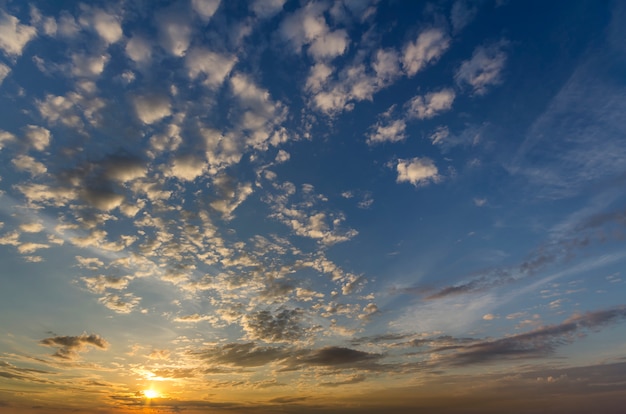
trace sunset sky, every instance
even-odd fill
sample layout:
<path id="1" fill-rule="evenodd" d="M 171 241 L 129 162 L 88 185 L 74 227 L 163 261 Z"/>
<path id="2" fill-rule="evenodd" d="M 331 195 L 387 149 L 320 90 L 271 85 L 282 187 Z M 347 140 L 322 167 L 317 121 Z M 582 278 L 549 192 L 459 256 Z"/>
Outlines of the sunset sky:
<path id="1" fill-rule="evenodd" d="M 0 0 L 0 413 L 54 413 L 105 414 L 140 413 L 621 413 L 626 397 L 626 2 L 503 0 L 400 1 L 186 0 L 42 1 Z"/>

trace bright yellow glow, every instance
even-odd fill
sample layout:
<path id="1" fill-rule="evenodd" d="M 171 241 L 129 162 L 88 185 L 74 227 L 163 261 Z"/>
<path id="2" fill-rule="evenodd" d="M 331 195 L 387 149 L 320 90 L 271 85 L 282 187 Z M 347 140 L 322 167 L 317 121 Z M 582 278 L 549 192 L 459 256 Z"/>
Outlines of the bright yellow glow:
<path id="1" fill-rule="evenodd" d="M 149 399 L 157 398 L 160 396 L 159 392 L 156 391 L 152 389 L 148 389 L 143 391 L 144 396 Z"/>

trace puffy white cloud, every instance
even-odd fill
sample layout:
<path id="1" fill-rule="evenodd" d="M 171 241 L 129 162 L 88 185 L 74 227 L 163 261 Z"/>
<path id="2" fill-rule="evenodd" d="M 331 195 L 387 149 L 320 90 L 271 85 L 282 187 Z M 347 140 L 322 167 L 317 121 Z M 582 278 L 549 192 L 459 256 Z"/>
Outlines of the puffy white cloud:
<path id="1" fill-rule="evenodd" d="M 36 36 L 36 28 L 26 25 L 20 24 L 17 18 L 8 14 L 4 11 L 0 11 L 0 47 L 9 57 L 17 57 L 21 55 L 24 47 L 30 40 Z"/>
<path id="2" fill-rule="evenodd" d="M 80 27 L 77 23 L 73 16 L 64 11 L 63 11 L 60 16 L 57 23 L 57 33 L 64 37 L 71 38 L 77 35 L 81 31 Z"/>
<path id="3" fill-rule="evenodd" d="M 105 66 L 109 59 L 109 55 L 93 56 L 86 56 L 82 54 L 74 54 L 72 57 L 72 64 L 71 71 L 74 76 L 81 77 L 98 77 L 103 71 Z"/>
<path id="4" fill-rule="evenodd" d="M 321 62 L 317 62 L 312 68 L 306 82 L 306 89 L 312 92 L 317 92 L 321 90 L 323 85 L 325 84 L 332 73 L 332 68 L 326 64 Z"/>
<path id="5" fill-rule="evenodd" d="M 237 60 L 236 56 L 228 56 L 215 53 L 204 48 L 195 48 L 190 50 L 186 57 L 185 62 L 190 78 L 195 79 L 202 74 L 205 75 L 204 84 L 211 87 L 216 87 L 221 85 L 232 69 Z"/>
<path id="6" fill-rule="evenodd" d="M 9 142 L 15 141 L 16 139 L 15 135 L 9 132 L 2 130 L 0 130 L 0 151 L 3 147 L 4 143 Z"/>
<path id="7" fill-rule="evenodd" d="M 129 58 L 137 63 L 145 63 L 150 61 L 152 54 L 152 46 L 150 41 L 139 35 L 135 35 L 126 43 L 125 50 L 126 54 Z"/>
<path id="8" fill-rule="evenodd" d="M 281 24 L 280 29 L 280 33 L 284 39 L 290 42 L 293 46 L 298 53 L 304 45 L 308 44 L 323 34 L 327 33 L 328 29 L 323 14 L 325 7 L 322 3 L 310 3 L 285 18 Z"/>
<path id="9" fill-rule="evenodd" d="M 384 142 L 396 142 L 404 140 L 406 136 L 405 132 L 406 124 L 404 120 L 400 119 L 391 121 L 385 124 L 379 122 L 373 127 L 374 131 L 368 136 L 367 142 L 369 145 Z"/>
<path id="10" fill-rule="evenodd" d="M 409 42 L 403 49 L 402 61 L 403 67 L 408 76 L 412 76 L 422 69 L 428 64 L 437 60 L 446 50 L 449 47 L 450 41 L 449 35 L 441 29 L 433 28 L 424 31 L 419 35 L 415 42 Z"/>
<path id="11" fill-rule="evenodd" d="M 44 228 L 44 226 L 39 222 L 31 222 L 27 223 L 22 223 L 19 227 L 23 232 L 30 233 L 37 233 L 41 232 Z"/>
<path id="12" fill-rule="evenodd" d="M 412 98 L 408 105 L 407 113 L 409 117 L 420 119 L 429 119 L 443 112 L 451 109 L 455 96 L 454 90 L 447 88 L 436 92 L 432 92 L 422 96 L 419 95 Z"/>
<path id="13" fill-rule="evenodd" d="M 97 10 L 93 13 L 92 20 L 93 27 L 103 40 L 109 44 L 115 43 L 121 39 L 123 35 L 122 28 L 118 16 L 113 15 L 101 10 Z"/>
<path id="14" fill-rule="evenodd" d="M 105 103 L 101 98 L 95 97 L 87 97 L 74 92 L 70 92 L 65 96 L 56 96 L 47 94 L 44 101 L 36 100 L 36 105 L 41 115 L 51 123 L 54 124 L 58 122 L 64 125 L 72 128 L 81 129 L 84 125 L 81 115 L 92 125 L 98 125 L 100 121 L 100 110 L 105 107 Z"/>
<path id="15" fill-rule="evenodd" d="M 20 171 L 25 171 L 29 173 L 34 176 L 44 174 L 48 171 L 45 165 L 35 160 L 33 157 L 25 155 L 19 155 L 12 160 L 13 165 Z"/>
<path id="16" fill-rule="evenodd" d="M 250 7 L 257 16 L 261 18 L 270 18 L 282 11 L 284 5 L 287 0 L 254 0 Z"/>
<path id="17" fill-rule="evenodd" d="M 279 150 L 279 151 L 276 156 L 275 161 L 278 163 L 282 163 L 288 161 L 290 158 L 290 154 L 287 152 L 283 150 Z"/>
<path id="18" fill-rule="evenodd" d="M 168 174 L 173 177 L 186 181 L 192 181 L 203 174 L 207 166 L 205 160 L 193 155 L 184 155 L 175 157 L 169 169 Z"/>
<path id="19" fill-rule="evenodd" d="M 51 139 L 51 135 L 50 131 L 45 128 L 37 126 L 31 125 L 27 125 L 24 130 L 24 136 L 30 147 L 36 150 L 41 151 L 45 150 L 49 146 Z"/>
<path id="20" fill-rule="evenodd" d="M 192 0 L 191 3 L 193 9 L 200 17 L 203 21 L 208 22 L 214 14 L 218 8 L 222 0 Z"/>
<path id="21" fill-rule="evenodd" d="M 398 160 L 397 167 L 397 182 L 408 182 L 415 186 L 420 186 L 425 185 L 431 182 L 437 182 L 440 178 L 437 168 L 432 160 L 426 157 L 421 158 L 418 157 L 405 160 L 402 159 Z"/>
<path id="22" fill-rule="evenodd" d="M 489 86 L 501 83 L 501 73 L 505 65 L 507 57 L 505 52 L 501 49 L 508 43 L 505 40 L 488 46 L 478 46 L 475 50 L 471 59 L 463 62 L 456 73 L 454 78 L 459 85 L 467 84 L 472 87 L 475 94 L 482 95 L 486 93 Z"/>
<path id="23" fill-rule="evenodd" d="M 164 50 L 173 55 L 180 57 L 184 56 L 190 44 L 192 30 L 189 18 L 180 11 L 171 6 L 157 13 L 156 18 L 159 34 L 160 44 Z"/>
<path id="24" fill-rule="evenodd" d="M 391 81 L 395 79 L 400 75 L 399 60 L 398 53 L 392 49 L 387 50 L 381 49 L 377 51 L 372 63 L 372 67 L 376 73 L 377 77 L 385 82 Z"/>
<path id="25" fill-rule="evenodd" d="M 139 119 L 146 124 L 151 124 L 156 122 L 167 116 L 171 115 L 171 106 L 169 98 L 167 96 L 159 94 L 146 94 L 148 95 L 136 96 L 133 100 L 133 102 L 136 114 Z"/>
<path id="26" fill-rule="evenodd" d="M 11 68 L 8 66 L 4 64 L 0 63 L 0 84 L 1 86 L 4 80 L 8 75 L 11 71 Z"/>
<path id="27" fill-rule="evenodd" d="M 317 60 L 328 58 L 333 58 L 342 55 L 347 49 L 349 42 L 347 31 L 343 30 L 337 30 L 333 32 L 328 32 L 323 34 L 316 38 L 310 46 L 308 52 Z"/>

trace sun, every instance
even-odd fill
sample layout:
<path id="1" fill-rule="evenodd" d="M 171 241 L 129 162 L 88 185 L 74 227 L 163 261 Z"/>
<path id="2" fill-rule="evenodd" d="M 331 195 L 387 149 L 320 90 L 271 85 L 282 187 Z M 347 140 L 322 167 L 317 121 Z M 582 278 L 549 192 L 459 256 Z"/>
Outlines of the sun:
<path id="1" fill-rule="evenodd" d="M 151 399 L 160 397 L 160 396 L 159 392 L 152 389 L 147 389 L 149 390 L 144 390 L 143 393 L 146 398 Z"/>

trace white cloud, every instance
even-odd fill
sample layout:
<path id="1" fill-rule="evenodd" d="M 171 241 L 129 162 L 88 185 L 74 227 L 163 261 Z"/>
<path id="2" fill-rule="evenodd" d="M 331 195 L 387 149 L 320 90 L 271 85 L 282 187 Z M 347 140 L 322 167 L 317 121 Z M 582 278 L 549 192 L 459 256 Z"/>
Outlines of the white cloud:
<path id="1" fill-rule="evenodd" d="M 308 52 L 317 60 L 328 58 L 333 58 L 342 55 L 347 49 L 349 42 L 347 32 L 344 30 L 335 30 L 337 31 L 325 33 L 316 38 L 310 46 Z"/>
<path id="2" fill-rule="evenodd" d="M 431 134 L 429 138 L 430 138 L 431 142 L 435 145 L 443 143 L 449 136 L 450 134 L 449 129 L 445 126 L 440 126 Z"/>
<path id="3" fill-rule="evenodd" d="M 3 130 L 0 130 L 0 151 L 3 147 L 4 143 L 14 141 L 16 140 L 16 138 L 13 134 Z"/>
<path id="4" fill-rule="evenodd" d="M 387 50 L 381 49 L 376 52 L 375 58 L 372 63 L 372 67 L 376 73 L 377 78 L 381 79 L 385 82 L 389 82 L 394 80 L 400 75 L 399 60 L 398 53 L 392 49 Z"/>
<path id="5" fill-rule="evenodd" d="M 300 52 L 303 46 L 310 43 L 318 37 L 327 32 L 328 30 L 323 14 L 325 7 L 322 3 L 308 3 L 305 7 L 301 8 L 285 18 L 281 24 L 280 29 L 280 33 L 285 40 L 291 42 L 296 52 Z"/>
<path id="6" fill-rule="evenodd" d="M 174 158 L 168 172 L 170 176 L 187 181 L 192 181 L 203 174 L 207 166 L 203 159 L 192 155 L 185 155 Z"/>
<path id="7" fill-rule="evenodd" d="M 278 154 L 276 156 L 275 161 L 278 163 L 282 163 L 288 161 L 290 158 L 290 154 L 287 152 L 283 150 L 279 150 Z"/>
<path id="8" fill-rule="evenodd" d="M 26 25 L 20 24 L 17 18 L 2 11 L 0 13 L 0 49 L 4 50 L 5 54 L 11 57 L 17 57 L 21 55 L 24 47 L 30 40 L 36 36 L 36 28 Z"/>
<path id="9" fill-rule="evenodd" d="M 8 75 L 11 71 L 11 68 L 8 66 L 1 63 L 0 64 L 0 84 L 1 86 L 4 80 Z"/>
<path id="10" fill-rule="evenodd" d="M 388 122 L 385 124 L 379 122 L 373 127 L 374 131 L 368 136 L 367 143 L 371 145 L 384 142 L 396 142 L 404 140 L 406 136 L 405 132 L 406 124 L 404 120 L 399 119 Z"/>
<path id="11" fill-rule="evenodd" d="M 141 298 L 137 297 L 131 294 L 126 294 L 122 296 L 115 294 L 109 293 L 97 300 L 109 309 L 114 311 L 117 313 L 127 314 L 131 312 L 140 302 Z"/>
<path id="12" fill-rule="evenodd" d="M 415 42 L 409 42 L 403 49 L 402 61 L 403 67 L 408 76 L 412 76 L 422 69 L 428 64 L 437 60 L 445 51 L 449 47 L 450 39 L 448 35 L 441 29 L 429 29 L 424 31 L 420 34 Z"/>
<path id="13" fill-rule="evenodd" d="M 73 16 L 64 11 L 60 16 L 57 23 L 57 33 L 64 37 L 71 38 L 80 32 L 80 27 L 77 23 Z"/>
<path id="14" fill-rule="evenodd" d="M 173 8 L 173 6 L 160 11 L 156 17 L 159 34 L 160 44 L 164 50 L 173 55 L 180 57 L 184 56 L 190 44 L 192 30 L 189 18 Z"/>
<path id="15" fill-rule="evenodd" d="M 212 87 L 216 87 L 221 85 L 232 69 L 237 60 L 236 56 L 227 56 L 218 54 L 210 51 L 204 48 L 194 48 L 187 54 L 185 62 L 190 78 L 195 79 L 203 73 L 206 77 L 203 84 Z"/>
<path id="16" fill-rule="evenodd" d="M 220 4 L 221 0 L 192 0 L 191 3 L 193 9 L 200 17 L 204 22 L 208 22 L 214 14 L 218 8 Z"/>
<path id="17" fill-rule="evenodd" d="M 252 10 L 259 18 L 270 18 L 277 14 L 281 11 L 286 1 L 287 0 L 255 0 L 251 5 Z"/>
<path id="18" fill-rule="evenodd" d="M 29 125 L 24 128 L 24 133 L 26 140 L 31 147 L 36 150 L 41 151 L 45 150 L 49 145 L 51 140 L 51 136 L 50 131 L 45 128 L 33 125 Z"/>
<path id="19" fill-rule="evenodd" d="M 489 46 L 480 46 L 475 49 L 471 59 L 463 62 L 455 75 L 456 82 L 460 85 L 467 84 L 472 87 L 475 94 L 482 95 L 486 93 L 489 86 L 501 83 L 501 73 L 505 65 L 507 57 L 505 52 L 501 49 L 508 43 L 505 41 L 501 41 L 497 43 Z"/>
<path id="20" fill-rule="evenodd" d="M 409 117 L 420 119 L 429 119 L 443 112 L 451 109 L 455 96 L 454 90 L 447 88 L 436 92 L 432 92 L 422 96 L 419 95 L 412 98 L 408 105 L 407 113 Z"/>
<path id="21" fill-rule="evenodd" d="M 97 10 L 93 13 L 92 20 L 93 27 L 103 40 L 109 44 L 115 43 L 121 39 L 123 35 L 122 27 L 117 16 L 108 13 L 102 10 Z"/>
<path id="22" fill-rule="evenodd" d="M 125 49 L 126 54 L 129 58 L 138 63 L 145 63 L 150 61 L 152 53 L 150 41 L 139 35 L 134 35 L 127 43 Z"/>
<path id="23" fill-rule="evenodd" d="M 155 94 L 150 94 L 148 95 L 138 96 L 133 99 L 133 102 L 136 114 L 139 119 L 146 124 L 151 124 L 160 120 L 165 117 L 171 115 L 171 105 L 167 96 Z"/>
<path id="24" fill-rule="evenodd" d="M 326 83 L 329 77 L 332 73 L 332 68 L 325 63 L 319 62 L 312 67 L 309 75 L 306 82 L 306 89 L 313 92 L 317 92 L 321 90 L 323 85 Z"/>
<path id="25" fill-rule="evenodd" d="M 86 56 L 82 54 L 74 54 L 72 57 L 72 66 L 71 70 L 73 75 L 79 77 L 98 77 L 103 71 L 105 66 L 109 59 L 109 55 L 93 56 Z"/>
<path id="26" fill-rule="evenodd" d="M 34 176 L 44 174 L 48 171 L 45 165 L 35 160 L 33 157 L 25 155 L 19 155 L 12 160 L 13 165 L 19 170 L 27 172 Z"/>
<path id="27" fill-rule="evenodd" d="M 225 220 L 230 220 L 235 209 L 253 193 L 253 189 L 251 183 L 241 183 L 234 187 L 229 177 L 223 176 L 215 179 L 214 184 L 219 190 L 221 198 L 210 203 L 210 206 L 217 211 L 220 212 Z"/>
<path id="28" fill-rule="evenodd" d="M 440 179 L 437 168 L 431 159 L 425 157 L 421 158 L 418 157 L 406 160 L 400 159 L 397 164 L 397 182 L 408 182 L 417 187 L 429 184 L 431 182 L 438 182 Z"/>

